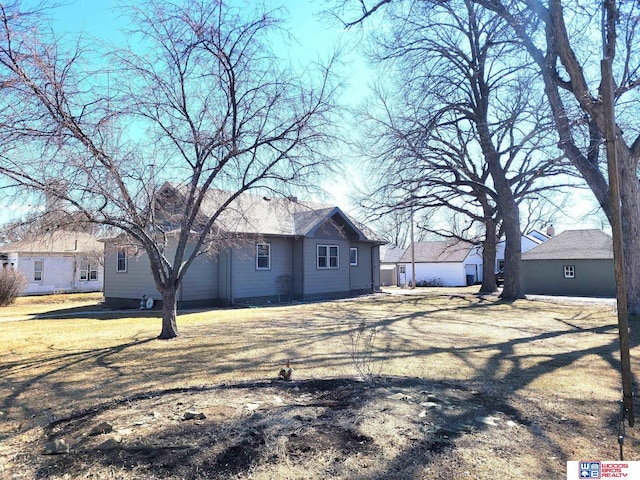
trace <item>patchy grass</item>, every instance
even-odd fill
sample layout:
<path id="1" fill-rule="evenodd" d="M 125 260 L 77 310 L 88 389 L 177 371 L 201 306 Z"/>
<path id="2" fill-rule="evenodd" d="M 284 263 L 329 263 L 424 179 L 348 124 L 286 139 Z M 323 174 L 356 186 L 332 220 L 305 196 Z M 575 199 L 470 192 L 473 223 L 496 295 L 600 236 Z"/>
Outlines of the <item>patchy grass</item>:
<path id="1" fill-rule="evenodd" d="M 0 370 L 0 478 L 259 478 L 398 478 L 483 479 L 504 478 L 564 478 L 566 460 L 618 459 L 618 403 L 621 397 L 616 317 L 612 305 L 530 301 L 504 302 L 476 295 L 477 286 L 464 289 L 421 289 L 414 295 L 378 295 L 349 300 L 272 307 L 190 312 L 179 315 L 180 338 L 169 341 L 156 340 L 161 325 L 156 312 L 96 312 L 97 298 L 82 298 L 60 304 L 21 303 L 0 311 L 0 336 L 4 339 Z M 375 329 L 375 344 L 365 360 L 383 375 L 376 385 L 358 381 L 349 346 L 349 338 L 364 322 L 367 329 Z M 638 428 L 626 428 L 625 459 L 640 460 Z M 71 447 L 69 454 L 42 456 L 46 440 L 64 438 Z M 640 337 L 634 327 L 631 341 L 633 370 L 640 368 Z M 294 382 L 280 382 L 274 379 L 288 358 L 292 360 Z M 90 429 L 104 420 L 115 427 L 109 434 L 88 435 Z M 182 415 L 190 409 L 205 414 L 206 419 L 182 421 Z"/>

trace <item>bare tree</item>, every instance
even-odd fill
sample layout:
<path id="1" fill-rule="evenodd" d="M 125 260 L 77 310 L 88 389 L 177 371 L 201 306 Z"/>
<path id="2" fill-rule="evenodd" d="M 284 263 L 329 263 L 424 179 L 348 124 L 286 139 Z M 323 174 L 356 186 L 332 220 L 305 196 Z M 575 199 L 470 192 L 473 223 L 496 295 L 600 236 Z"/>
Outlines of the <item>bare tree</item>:
<path id="1" fill-rule="evenodd" d="M 622 238 L 625 256 L 626 293 L 629 314 L 640 315 L 640 188 L 638 180 L 638 162 L 640 158 L 640 130 L 637 123 L 638 91 L 640 84 L 640 51 L 636 35 L 640 19 L 638 2 L 622 1 L 618 7 L 614 1 L 570 6 L 568 12 L 559 0 L 527 2 L 522 1 L 476 0 L 480 4 L 496 12 L 508 22 L 537 66 L 544 85 L 545 96 L 550 106 L 559 140 L 559 145 L 583 177 L 611 223 L 614 224 L 606 163 L 602 157 L 607 119 L 601 90 L 605 84 L 614 84 L 615 118 L 626 127 L 615 126 L 616 149 L 620 181 L 620 203 L 622 210 Z M 604 78 L 600 65 L 601 55 L 593 55 L 593 39 L 601 35 L 603 56 L 613 61 L 612 78 Z M 617 25 L 622 34 L 620 41 L 617 40 Z"/>
<path id="2" fill-rule="evenodd" d="M 477 242 L 483 237 L 484 252 L 483 291 L 494 291 L 496 287 L 493 273 L 498 235 L 503 231 L 506 235 L 504 299 L 522 298 L 519 270 L 521 238 L 519 204 L 523 201 L 559 187 L 548 179 L 552 176 L 567 171 L 548 135 L 550 125 L 536 91 L 528 88 L 529 66 L 519 53 L 520 49 L 505 32 L 509 29 L 498 16 L 464 0 L 439 4 L 417 3 L 403 9 L 386 12 L 387 25 L 398 25 L 390 34 L 377 39 L 379 61 L 395 63 L 401 93 L 389 101 L 381 95 L 379 105 L 371 119 L 378 124 L 379 129 L 367 128 L 377 136 L 380 149 L 374 161 L 380 163 L 387 159 L 388 168 L 382 170 L 380 190 L 369 200 L 409 208 L 446 208 L 466 217 L 468 221 L 458 231 L 450 230 L 447 234 Z"/>
<path id="3" fill-rule="evenodd" d="M 55 196 L 89 222 L 117 228 L 125 241 L 135 245 L 148 255 L 156 287 L 163 297 L 161 339 L 176 337 L 176 293 L 187 271 L 197 257 L 219 247 L 225 237 L 217 221 L 243 192 L 260 188 L 281 192 L 313 185 L 328 160 L 318 149 L 330 136 L 334 88 L 330 82 L 330 65 L 300 72 L 291 70 L 278 60 L 271 48 L 274 30 L 279 30 L 278 12 L 254 12 L 232 8 L 222 1 L 193 0 L 178 4 L 162 0 L 151 0 L 128 9 L 135 31 L 130 32 L 131 48 L 116 47 L 98 62 L 93 48 L 81 37 L 74 44 L 48 30 L 43 12 L 28 13 L 18 3 L 0 6 L 0 77 L 2 92 L 0 103 L 0 137 L 5 148 L 0 159 L 0 174 L 28 188 Z M 156 198 L 157 186 L 171 180 L 180 194 L 180 203 L 163 202 Z M 223 191 L 213 213 L 204 218 L 199 211 L 212 189 Z M 65 189 L 52 189 L 52 180 L 64 179 Z"/>

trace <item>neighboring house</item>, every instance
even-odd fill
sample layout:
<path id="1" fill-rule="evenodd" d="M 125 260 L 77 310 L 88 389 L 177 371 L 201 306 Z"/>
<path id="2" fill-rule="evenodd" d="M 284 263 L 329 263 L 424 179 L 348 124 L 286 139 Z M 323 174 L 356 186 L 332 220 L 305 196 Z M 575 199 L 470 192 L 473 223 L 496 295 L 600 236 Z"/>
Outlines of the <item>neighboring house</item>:
<path id="1" fill-rule="evenodd" d="M 521 236 L 521 252 L 523 253 L 545 242 L 554 235 L 553 227 L 549 227 L 546 234 L 537 230 L 532 230 L 528 233 Z M 495 271 L 497 272 L 504 268 L 504 257 L 505 241 L 503 240 L 498 243 L 496 250 L 496 262 Z"/>
<path id="2" fill-rule="evenodd" d="M 385 242 L 363 226 L 355 223 L 339 207 L 300 202 L 293 198 L 269 198 L 245 193 L 233 202 L 216 221 L 216 227 L 221 236 L 234 237 L 234 244 L 220 243 L 209 253 L 198 257 L 190 267 L 178 292 L 178 307 L 247 303 L 263 303 L 288 298 L 307 300 L 345 297 L 374 292 L 380 288 L 379 246 Z M 121 237 L 105 240 L 105 303 L 116 306 L 138 306 L 143 296 L 159 302 L 161 297 L 154 284 L 148 258 L 142 250 L 126 244 Z M 210 218 L 228 192 L 210 191 L 201 209 L 203 219 Z M 158 191 L 158 198 L 180 203 L 181 193 L 179 188 L 167 183 Z"/>
<path id="3" fill-rule="evenodd" d="M 78 231 L 56 230 L 56 231 L 44 233 L 31 240 L 24 240 L 0 246 L 0 258 L 4 268 L 13 268 L 21 272 L 26 277 L 27 285 L 23 293 L 24 295 L 45 294 L 65 292 L 90 292 L 101 291 L 103 287 L 104 270 L 102 264 L 103 259 L 102 254 L 103 246 L 94 235 Z"/>
<path id="4" fill-rule="evenodd" d="M 416 279 L 416 285 L 445 286 L 463 286 L 473 284 L 481 278 L 482 266 L 482 257 L 481 248 L 469 242 L 453 240 L 418 242 L 406 249 L 398 264 L 398 286 L 410 285 L 412 278 L 412 268 L 415 261 Z"/>
<path id="5" fill-rule="evenodd" d="M 521 277 L 521 286 L 525 294 L 537 294 L 574 296 L 614 297 L 616 292 L 613 257 L 612 238 L 600 230 L 591 229 L 587 230 L 571 230 L 565 231 L 522 254 Z"/>
<path id="6" fill-rule="evenodd" d="M 399 284 L 399 263 L 406 249 L 393 246 L 382 245 L 380 248 L 380 280 L 381 286 L 395 286 Z M 403 272 L 404 276 L 406 276 L 406 272 Z"/>
<path id="7" fill-rule="evenodd" d="M 446 240 L 442 241 L 415 242 L 416 285 L 424 284 L 438 286 L 464 286 L 482 282 L 483 276 L 483 265 L 482 246 L 467 242 L 455 240 Z M 412 255 L 410 245 L 397 263 L 398 286 L 409 285 L 412 279 Z M 521 251 L 524 252 L 544 242 L 551 237 L 537 230 L 533 230 L 521 238 Z M 505 241 L 500 241 L 496 248 L 496 264 L 493 269 L 497 272 L 504 267 L 504 251 Z"/>

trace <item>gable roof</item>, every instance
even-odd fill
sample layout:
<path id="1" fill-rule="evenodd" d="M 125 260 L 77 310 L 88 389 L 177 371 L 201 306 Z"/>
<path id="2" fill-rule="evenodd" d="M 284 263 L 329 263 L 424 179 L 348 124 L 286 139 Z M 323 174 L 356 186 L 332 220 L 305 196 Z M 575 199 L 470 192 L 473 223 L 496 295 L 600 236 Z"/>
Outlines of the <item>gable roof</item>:
<path id="1" fill-rule="evenodd" d="M 237 233 L 263 235 L 310 236 L 326 222 L 332 221 L 349 233 L 364 241 L 374 241 L 378 243 L 385 243 L 382 239 L 369 229 L 351 218 L 338 207 L 332 205 L 299 201 L 293 197 L 272 198 L 244 192 L 235 199 L 220 214 L 216 222 L 217 226 L 225 231 Z M 207 192 L 200 210 L 202 215 L 209 218 L 216 214 L 220 206 L 228 200 L 232 192 L 213 189 Z M 180 197 L 186 188 L 167 182 L 161 187 L 160 191 L 174 192 Z"/>
<path id="2" fill-rule="evenodd" d="M 381 246 L 380 251 L 381 263 L 396 263 L 400 262 L 405 252 L 405 249 L 394 246 Z"/>
<path id="3" fill-rule="evenodd" d="M 0 252 L 5 253 L 39 253 L 43 254 L 66 253 L 88 253 L 103 249 L 103 246 L 94 235 L 88 233 L 76 231 L 57 230 L 52 232 L 48 232 L 30 239 L 10 243 L 0 247 Z"/>
<path id="4" fill-rule="evenodd" d="M 522 254 L 522 260 L 567 260 L 590 259 L 613 259 L 613 255 L 612 238 L 608 235 L 600 230 L 596 229 L 587 229 L 583 230 L 567 230 Z"/>
<path id="5" fill-rule="evenodd" d="M 424 263 L 461 262 L 465 259 L 474 245 L 469 242 L 454 240 L 445 240 L 442 241 L 418 242 L 414 243 L 415 249 L 415 262 Z M 412 261 L 412 250 L 410 245 L 403 254 L 401 261 L 407 263 Z"/>

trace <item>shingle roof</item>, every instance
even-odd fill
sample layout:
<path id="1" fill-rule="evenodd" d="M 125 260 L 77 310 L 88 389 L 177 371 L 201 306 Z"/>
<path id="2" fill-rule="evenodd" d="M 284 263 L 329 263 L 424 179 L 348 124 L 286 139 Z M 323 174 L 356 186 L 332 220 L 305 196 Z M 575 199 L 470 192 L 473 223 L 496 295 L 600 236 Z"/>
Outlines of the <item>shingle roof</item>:
<path id="1" fill-rule="evenodd" d="M 327 220 L 338 215 L 344 223 L 350 227 L 363 239 L 382 242 L 380 238 L 368 228 L 352 219 L 336 206 L 325 204 L 298 201 L 297 199 L 285 197 L 273 198 L 247 193 L 242 193 L 227 207 L 222 211 L 216 222 L 219 227 L 227 231 L 238 233 L 269 235 L 304 236 L 308 235 L 316 228 Z M 220 190 L 210 190 L 207 194 L 201 207 L 201 213 L 208 218 L 217 213 L 218 208 L 230 197 L 231 192 Z M 161 188 L 172 188 L 179 192 L 181 188 L 168 183 Z"/>
<path id="2" fill-rule="evenodd" d="M 404 248 L 381 246 L 380 251 L 381 263 L 396 263 L 400 262 L 403 255 L 404 255 L 405 250 Z"/>
<path id="3" fill-rule="evenodd" d="M 81 252 L 91 252 L 103 249 L 103 245 L 98 241 L 94 235 L 83 232 L 59 230 L 52 232 L 48 232 L 33 238 L 11 243 L 0 247 L 0 252 L 7 253 L 58 253 Z"/>
<path id="4" fill-rule="evenodd" d="M 449 240 L 443 241 L 415 242 L 415 261 L 422 263 L 457 262 L 462 262 L 468 255 L 473 244 L 468 242 Z M 411 246 L 409 246 L 402 257 L 401 262 L 412 262 L 412 255 Z"/>
<path id="5" fill-rule="evenodd" d="M 554 260 L 602 259 L 612 259 L 613 255 L 612 238 L 608 235 L 600 230 L 596 229 L 588 229 L 584 230 L 567 230 L 522 254 L 522 260 L 541 260 L 545 259 Z"/>

